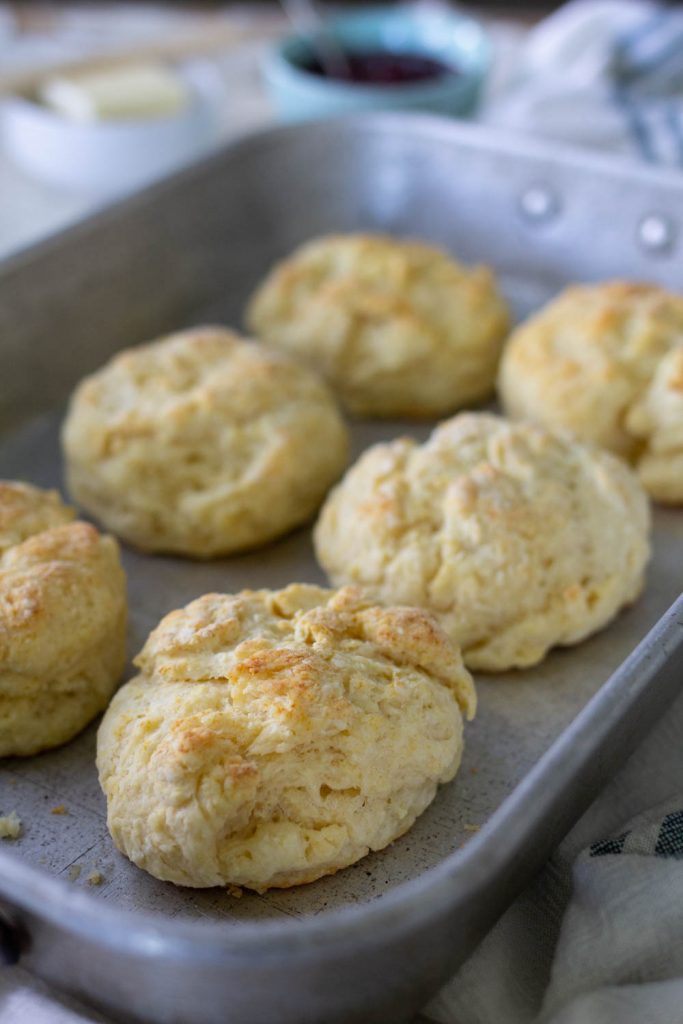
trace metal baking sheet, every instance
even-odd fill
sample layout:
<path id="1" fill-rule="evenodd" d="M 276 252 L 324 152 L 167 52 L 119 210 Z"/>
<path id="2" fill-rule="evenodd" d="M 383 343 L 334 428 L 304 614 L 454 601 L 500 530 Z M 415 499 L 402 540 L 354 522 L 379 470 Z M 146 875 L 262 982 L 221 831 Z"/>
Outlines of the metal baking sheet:
<path id="1" fill-rule="evenodd" d="M 58 434 L 63 399 L 74 383 L 118 348 L 186 324 L 213 321 L 239 326 L 245 298 L 272 262 L 302 240 L 331 230 L 368 228 L 432 239 L 466 259 L 492 263 L 517 316 L 524 315 L 571 280 L 626 275 L 675 284 L 678 250 L 650 252 L 639 243 L 638 226 L 646 216 L 671 217 L 683 197 L 683 186 L 665 175 L 610 175 L 600 166 L 513 145 L 472 130 L 425 118 L 376 118 L 274 132 L 246 142 L 10 263 L 0 273 L 0 374 L 14 385 L 1 396 L 0 476 L 63 489 Z M 514 895 L 526 872 L 511 863 L 494 875 L 495 830 L 480 830 L 508 798 L 508 814 L 540 759 L 679 596 L 683 577 L 683 512 L 659 509 L 655 515 L 654 554 L 644 595 L 604 631 L 576 648 L 557 650 L 535 669 L 478 679 L 479 713 L 467 730 L 463 767 L 405 837 L 333 877 L 291 890 L 236 897 L 221 890 L 186 890 L 153 880 L 117 853 L 106 831 L 105 806 L 94 769 L 95 724 L 66 747 L 29 759 L 7 759 L 0 769 L 0 813 L 16 810 L 23 822 L 23 836 L 0 849 L 0 896 L 21 906 L 9 863 L 27 865 L 61 879 L 63 887 L 43 891 L 73 895 L 129 913 L 129 929 L 143 928 L 139 912 L 155 912 L 164 921 L 216 923 L 239 937 L 248 923 L 259 926 L 266 941 L 268 924 L 319 918 L 334 936 L 335 912 L 386 903 L 444 863 L 456 872 L 469 847 L 476 849 L 490 890 L 448 956 L 450 967 L 469 950 L 480 932 Z M 309 527 L 260 551 L 207 564 L 124 551 L 130 598 L 129 654 L 135 654 L 162 615 L 206 592 L 283 586 L 292 581 L 325 582 L 313 556 Z M 542 829 L 546 843 L 585 806 L 600 780 L 599 766 L 591 786 L 570 770 Z M 403 432 L 423 438 L 433 426 L 385 422 L 353 425 L 355 451 Z M 235 1018 L 244 1021 L 332 1020 L 311 997 L 288 1016 L 284 1004 Z M 376 1020 L 361 984 L 356 995 L 336 998 L 341 1020 Z M 211 1015 L 165 1016 L 152 1003 L 127 1007 L 160 1020 L 212 1020 Z M 626 744 L 601 747 L 594 736 L 597 765 L 615 763 Z M 540 220 L 525 197 L 540 189 L 551 202 Z M 94 977 L 64 978 L 66 984 L 97 995 Z M 54 978 L 56 966 L 45 953 L 33 956 L 36 969 Z M 422 996 L 445 975 L 445 960 L 422 982 Z M 416 980 L 400 1012 L 420 1002 Z M 533 855 L 526 837 L 529 870 L 538 859 L 538 822 Z M 598 723 L 582 724 L 587 743 Z M 604 225 L 596 232 L 596 210 L 602 210 Z M 37 873 L 21 876 L 37 885 Z M 640 715 L 642 730 L 652 716 Z"/>
<path id="2" fill-rule="evenodd" d="M 331 878 L 290 890 L 234 898 L 220 890 L 192 891 L 155 881 L 116 852 L 106 830 L 106 808 L 94 769 L 95 725 L 62 749 L 27 759 L 9 759 L 5 764 L 1 811 L 16 809 L 25 825 L 24 835 L 12 846 L 12 852 L 85 888 L 93 871 L 103 875 L 95 895 L 125 908 L 155 910 L 170 916 L 212 916 L 233 921 L 315 913 L 327 909 L 368 900 L 425 871 L 472 838 L 581 708 L 652 627 L 680 593 L 683 570 L 683 516 L 676 510 L 656 511 L 655 553 L 645 594 L 609 628 L 576 648 L 553 651 L 546 661 L 534 669 L 478 678 L 479 713 L 466 730 L 465 756 L 458 778 L 441 790 L 434 803 L 402 839 Z M 308 527 L 267 548 L 244 556 L 205 563 L 144 555 L 125 549 L 124 560 L 128 576 L 131 616 L 129 651 L 134 655 L 163 614 L 207 592 L 234 592 L 242 588 L 281 587 L 294 580 L 324 584 L 325 578 L 315 562 Z M 0 456 L 0 475 L 63 489 L 58 441 L 59 416 L 47 415 L 7 442 Z M 387 423 L 355 427 L 356 449 L 406 431 L 425 437 L 430 427 Z M 53 808 L 63 806 L 67 814 L 53 814 Z"/>

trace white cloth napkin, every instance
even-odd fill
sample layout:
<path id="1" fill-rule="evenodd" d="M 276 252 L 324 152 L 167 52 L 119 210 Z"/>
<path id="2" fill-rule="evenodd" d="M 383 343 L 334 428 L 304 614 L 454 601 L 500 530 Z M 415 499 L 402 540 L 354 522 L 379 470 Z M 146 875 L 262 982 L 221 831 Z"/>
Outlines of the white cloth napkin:
<path id="1" fill-rule="evenodd" d="M 683 1020 L 683 729 L 683 694 L 567 837 L 535 881 L 502 918 L 457 975 L 424 1012 L 424 1019 L 442 1024 L 680 1024 Z"/>
<path id="2" fill-rule="evenodd" d="M 636 0 L 577 0 L 564 6 L 526 34 L 500 32 L 498 57 L 480 119 L 492 125 L 668 165 L 683 165 L 683 9 Z"/>

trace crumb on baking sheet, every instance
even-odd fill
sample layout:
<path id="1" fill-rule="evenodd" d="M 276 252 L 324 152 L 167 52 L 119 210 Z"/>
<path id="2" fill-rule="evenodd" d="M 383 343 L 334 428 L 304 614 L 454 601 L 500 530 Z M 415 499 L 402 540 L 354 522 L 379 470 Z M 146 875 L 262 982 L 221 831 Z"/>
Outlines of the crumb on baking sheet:
<path id="1" fill-rule="evenodd" d="M 70 866 L 68 870 L 68 877 L 70 881 L 76 881 L 80 876 L 82 869 L 82 865 L 75 863 Z"/>
<path id="2" fill-rule="evenodd" d="M 101 886 L 104 880 L 104 876 L 98 871 L 92 871 L 88 876 L 86 880 L 89 886 Z"/>
<path id="3" fill-rule="evenodd" d="M 64 804 L 60 804 L 50 809 L 50 813 L 54 815 L 64 815 L 68 813 L 66 808 Z"/>
<path id="4" fill-rule="evenodd" d="M 481 825 L 469 823 L 464 823 L 464 829 L 465 831 L 474 833 L 479 831 L 481 829 Z"/>
<path id="5" fill-rule="evenodd" d="M 21 835 L 22 829 L 22 822 L 15 810 L 6 815 L 0 816 L 0 839 L 17 839 Z"/>
<path id="6" fill-rule="evenodd" d="M 242 897 L 243 893 L 243 888 L 237 885 L 231 884 L 226 887 L 226 891 L 228 895 L 234 898 L 238 899 Z"/>

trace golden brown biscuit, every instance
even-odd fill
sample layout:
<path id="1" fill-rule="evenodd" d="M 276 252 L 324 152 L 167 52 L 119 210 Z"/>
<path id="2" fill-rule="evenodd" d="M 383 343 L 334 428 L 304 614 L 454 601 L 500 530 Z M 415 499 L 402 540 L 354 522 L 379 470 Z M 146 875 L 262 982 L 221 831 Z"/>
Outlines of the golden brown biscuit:
<path id="1" fill-rule="evenodd" d="M 0 555 L 10 548 L 46 530 L 72 522 L 75 517 L 75 511 L 63 503 L 58 493 L 54 490 L 46 491 L 21 482 L 11 481 L 0 481 Z"/>
<path id="2" fill-rule="evenodd" d="M 655 500 L 669 504 L 683 504 L 683 343 L 661 360 L 648 389 L 637 403 L 630 407 L 626 421 L 626 428 L 644 444 L 636 460 L 636 467 L 642 483 Z"/>
<path id="3" fill-rule="evenodd" d="M 505 410 L 511 416 L 568 428 L 581 438 L 592 441 L 629 459 L 638 469 L 645 485 L 655 498 L 675 503 L 683 502 L 683 475 L 680 470 L 683 453 L 683 402 L 675 397 L 681 386 L 677 368 L 683 355 L 683 298 L 655 286 L 615 281 L 596 285 L 572 286 L 514 331 L 501 362 L 499 389 Z M 666 413 L 656 411 L 660 400 L 666 405 Z"/>
<path id="4" fill-rule="evenodd" d="M 322 510 L 314 535 L 318 559 L 334 584 L 359 583 L 380 601 L 390 600 L 430 608 L 461 647 L 468 667 L 496 671 L 535 664 L 556 644 L 574 644 L 605 625 L 623 605 L 633 601 L 642 588 L 644 569 L 649 556 L 649 512 L 647 498 L 630 468 L 609 453 L 580 444 L 569 435 L 526 423 L 515 424 L 489 414 L 461 414 L 438 427 L 423 446 L 408 438 L 374 446 L 365 452 L 332 492 Z"/>
<path id="5" fill-rule="evenodd" d="M 72 739 L 106 704 L 123 670 L 125 659 L 126 590 L 116 542 L 85 522 L 72 522 L 74 511 L 62 504 L 56 492 L 44 492 L 25 484 L 4 482 L 0 484 L 0 756 L 32 754 Z"/>
<path id="6" fill-rule="evenodd" d="M 334 872 L 383 847 L 406 831 L 432 800 L 439 785 L 455 776 L 462 753 L 462 715 L 474 715 L 476 693 L 459 653 L 428 612 L 410 608 L 378 608 L 354 587 L 335 592 L 296 583 L 281 591 L 245 591 L 235 596 L 209 594 L 164 617 L 135 662 L 142 672 L 119 691 L 102 722 L 98 736 L 98 770 L 108 804 L 108 824 L 116 846 L 135 863 L 158 878 L 189 886 L 239 885 L 260 891 L 308 882 Z"/>
<path id="7" fill-rule="evenodd" d="M 191 330 L 121 353 L 76 389 L 64 427 L 63 438 L 69 488 L 75 499 L 114 532 L 142 549 L 209 558 L 262 544 L 305 522 L 314 514 L 331 483 L 339 476 L 347 460 L 348 435 L 329 390 L 314 374 L 285 355 L 244 340 L 221 327 Z"/>
<path id="8" fill-rule="evenodd" d="M 246 316 L 249 328 L 263 340 L 303 358 L 325 375 L 348 409 L 359 416 L 433 416 L 450 412 L 486 397 L 493 389 L 498 361 L 509 322 L 507 310 L 489 268 L 465 268 L 441 250 L 422 243 L 402 241 L 381 235 L 340 235 L 319 239 L 299 248 L 287 260 L 275 266 L 250 301 Z"/>

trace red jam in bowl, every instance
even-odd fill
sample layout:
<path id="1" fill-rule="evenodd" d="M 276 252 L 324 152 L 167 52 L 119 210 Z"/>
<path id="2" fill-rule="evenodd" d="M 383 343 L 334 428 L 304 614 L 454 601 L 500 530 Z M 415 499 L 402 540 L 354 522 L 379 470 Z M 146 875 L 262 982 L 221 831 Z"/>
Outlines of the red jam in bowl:
<path id="1" fill-rule="evenodd" d="M 300 66 L 306 71 L 329 80 L 350 82 L 363 85 L 400 85 L 417 83 L 459 73 L 455 67 L 424 55 L 377 50 L 369 52 L 340 53 L 339 57 L 332 56 L 324 63 L 316 55 Z"/>

